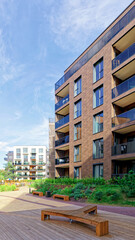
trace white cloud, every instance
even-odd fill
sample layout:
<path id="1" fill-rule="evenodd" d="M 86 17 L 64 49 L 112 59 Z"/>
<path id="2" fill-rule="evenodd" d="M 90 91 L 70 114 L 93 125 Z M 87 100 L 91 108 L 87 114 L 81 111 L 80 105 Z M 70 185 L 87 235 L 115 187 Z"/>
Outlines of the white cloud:
<path id="1" fill-rule="evenodd" d="M 70 50 L 72 47 L 72 51 L 76 50 L 79 48 L 83 49 L 87 45 L 91 43 L 95 38 L 100 33 L 120 14 L 122 10 L 126 8 L 130 2 L 127 2 L 127 0 L 120 0 L 118 3 L 118 0 L 103 0 L 105 1 L 97 0 L 98 1 L 92 0 L 62 0 L 57 4 L 53 4 L 49 20 L 52 33 L 53 33 L 54 40 L 56 44 L 65 49 Z M 117 7 L 118 5 L 119 3 L 119 7 Z M 97 31 L 97 35 L 96 34 Z"/>

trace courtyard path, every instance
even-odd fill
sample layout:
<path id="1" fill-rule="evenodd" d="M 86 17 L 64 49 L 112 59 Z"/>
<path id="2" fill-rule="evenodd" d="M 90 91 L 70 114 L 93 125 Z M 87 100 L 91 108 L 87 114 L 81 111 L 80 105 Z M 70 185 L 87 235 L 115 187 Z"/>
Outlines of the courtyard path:
<path id="1" fill-rule="evenodd" d="M 53 207 L 64 207 L 65 209 L 72 208 L 79 208 L 80 206 L 72 202 L 56 201 L 50 199 L 44 198 L 46 197 L 41 198 L 37 196 L 33 196 L 28 193 L 28 187 L 21 187 L 19 191 L 11 192 L 0 192 L 0 240 L 64 240 L 95 240 L 99 239 L 112 240 L 133 240 L 135 235 L 135 217 L 121 214 L 114 213 L 106 211 L 98 210 L 99 214 L 109 220 L 109 234 L 103 237 L 96 237 L 95 228 L 81 223 L 73 222 L 71 225 L 68 219 L 57 217 L 51 217 L 51 220 L 47 220 L 43 222 L 40 219 L 41 213 L 41 209 Z"/>

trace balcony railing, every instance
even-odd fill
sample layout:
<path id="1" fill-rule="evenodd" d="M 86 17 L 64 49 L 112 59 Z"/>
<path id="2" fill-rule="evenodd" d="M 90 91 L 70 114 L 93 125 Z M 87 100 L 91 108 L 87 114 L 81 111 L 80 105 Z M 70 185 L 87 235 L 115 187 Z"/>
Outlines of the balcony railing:
<path id="1" fill-rule="evenodd" d="M 135 87 L 135 75 L 133 76 L 127 80 L 120 84 L 116 87 L 112 89 L 112 98 L 114 98 Z"/>
<path id="2" fill-rule="evenodd" d="M 65 144 L 69 142 L 69 135 L 68 135 L 64 137 L 63 137 L 56 141 L 55 142 L 55 147 L 57 147 L 57 146 Z"/>
<path id="3" fill-rule="evenodd" d="M 135 153 L 135 141 L 130 141 L 132 142 L 121 143 L 123 144 L 117 144 L 116 146 L 112 146 L 112 154 L 113 156 L 116 155 L 126 154 L 131 153 Z"/>
<path id="4" fill-rule="evenodd" d="M 36 165 L 36 163 L 37 162 L 33 161 L 29 164 L 32 165 Z"/>
<path id="5" fill-rule="evenodd" d="M 29 165 L 29 163 L 28 162 L 24 162 L 24 165 Z"/>
<path id="6" fill-rule="evenodd" d="M 56 110 L 68 102 L 69 102 L 69 95 L 68 95 L 62 99 L 57 103 L 55 105 L 55 110 Z"/>
<path id="7" fill-rule="evenodd" d="M 69 122 L 69 115 L 67 115 L 55 123 L 55 128 L 57 128 Z"/>
<path id="8" fill-rule="evenodd" d="M 44 165 L 46 163 L 42 162 L 39 162 L 38 165 Z"/>
<path id="9" fill-rule="evenodd" d="M 112 70 L 121 64 L 129 58 L 135 54 L 135 43 L 133 44 L 121 53 L 115 58 L 112 60 Z"/>
<path id="10" fill-rule="evenodd" d="M 69 157 L 64 157 L 66 158 L 55 159 L 55 165 L 64 164 L 69 163 Z"/>
<path id="11" fill-rule="evenodd" d="M 21 165 L 21 163 L 16 163 L 15 161 L 14 165 Z"/>
<path id="12" fill-rule="evenodd" d="M 135 7 L 133 6 L 116 24 L 101 37 L 86 53 L 75 63 L 70 68 L 60 80 L 56 82 L 55 86 L 55 90 L 56 90 L 65 82 L 76 72 L 85 64 L 96 54 L 112 39 L 126 26 L 135 18 Z"/>
<path id="13" fill-rule="evenodd" d="M 112 176 L 110 177 L 114 178 L 118 178 L 118 177 L 122 178 L 126 175 L 124 174 L 112 174 Z"/>
<path id="14" fill-rule="evenodd" d="M 112 118 L 112 127 L 114 127 L 122 124 L 127 123 L 131 121 L 135 120 L 135 108 L 133 109 L 132 109 L 128 111 L 118 115 L 117 116 Z"/>

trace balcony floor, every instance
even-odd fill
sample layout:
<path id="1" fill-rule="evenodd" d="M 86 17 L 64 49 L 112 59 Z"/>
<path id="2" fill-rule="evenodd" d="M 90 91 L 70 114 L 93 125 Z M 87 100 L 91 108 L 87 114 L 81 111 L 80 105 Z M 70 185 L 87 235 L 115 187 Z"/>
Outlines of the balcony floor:
<path id="1" fill-rule="evenodd" d="M 97 237 L 95 232 L 95 228 L 84 224 L 73 221 L 71 225 L 68 219 L 57 217 L 51 217 L 51 220 L 41 221 L 41 209 L 53 207 L 62 207 L 65 209 L 77 209 L 84 205 L 80 203 L 76 204 L 72 202 L 68 203 L 58 200 L 46 199 L 45 197 L 41 198 L 37 196 L 33 196 L 28 194 L 28 188 L 22 187 L 19 191 L 13 192 L 4 192 L 0 193 L 1 200 L 0 209 L 0 220 L 1 224 L 0 231 L 0 239 L 25 240 L 27 239 L 40 240 L 44 239 L 49 240 L 72 240 L 70 239 L 79 240 L 96 240 L 101 239 L 101 237 Z M 102 216 L 109 220 L 109 234 L 102 237 L 102 240 L 118 239 L 121 240 L 132 240 L 135 235 L 135 217 L 135 213 L 134 208 L 128 208 L 118 207 L 114 207 L 98 206 L 98 212 Z M 99 210 L 100 209 L 104 209 L 104 211 Z M 132 215 L 128 213 L 132 212 Z M 123 210 L 125 215 L 123 215 Z"/>

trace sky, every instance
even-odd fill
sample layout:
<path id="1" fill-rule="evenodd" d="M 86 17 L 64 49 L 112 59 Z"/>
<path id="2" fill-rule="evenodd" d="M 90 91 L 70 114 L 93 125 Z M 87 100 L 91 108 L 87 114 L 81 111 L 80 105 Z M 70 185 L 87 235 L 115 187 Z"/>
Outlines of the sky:
<path id="1" fill-rule="evenodd" d="M 5 154 L 16 145 L 44 145 L 48 146 L 48 132 L 48 118 L 54 118 L 54 104 L 55 106 L 54 89 L 55 84 L 63 75 L 65 70 L 105 29 L 132 1 L 126 0 L 74 0 L 0 0 L 0 168 L 3 168 Z"/>

